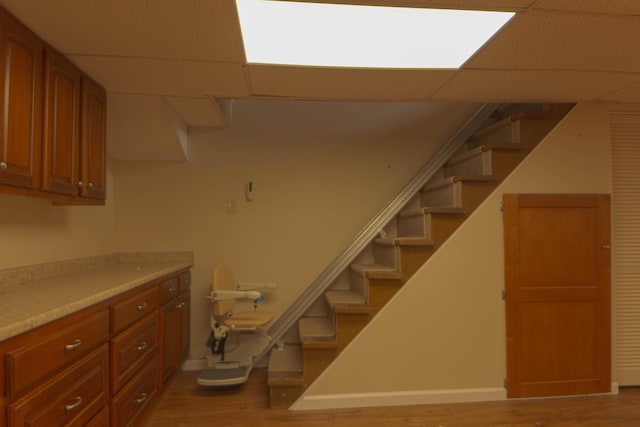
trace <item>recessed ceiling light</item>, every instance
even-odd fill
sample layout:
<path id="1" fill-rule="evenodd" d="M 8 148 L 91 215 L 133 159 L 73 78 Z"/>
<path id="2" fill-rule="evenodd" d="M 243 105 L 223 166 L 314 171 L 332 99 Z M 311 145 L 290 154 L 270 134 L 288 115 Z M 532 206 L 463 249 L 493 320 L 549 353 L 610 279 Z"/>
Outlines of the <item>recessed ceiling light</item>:
<path id="1" fill-rule="evenodd" d="M 506 23 L 515 13 L 506 12 L 353 5 L 265 0 L 237 0 L 237 4 L 247 60 L 251 63 L 342 67 L 391 68 L 458 68 Z"/>

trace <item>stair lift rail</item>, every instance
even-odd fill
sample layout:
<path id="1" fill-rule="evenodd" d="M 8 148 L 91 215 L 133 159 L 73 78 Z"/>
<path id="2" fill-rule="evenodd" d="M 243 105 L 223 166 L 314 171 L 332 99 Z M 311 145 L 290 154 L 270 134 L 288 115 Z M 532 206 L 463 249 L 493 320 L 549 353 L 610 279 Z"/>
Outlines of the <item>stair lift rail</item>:
<path id="1" fill-rule="evenodd" d="M 456 133 L 451 136 L 421 168 L 417 173 L 365 227 L 359 232 L 351 243 L 330 263 L 285 312 L 274 323 L 269 329 L 268 334 L 271 338 L 270 344 L 259 353 L 256 360 L 261 360 L 269 351 L 308 309 L 312 304 L 353 261 L 356 257 L 376 236 L 379 231 L 395 217 L 411 198 L 415 196 L 426 183 L 465 142 L 490 116 L 501 104 L 487 103 L 481 105 Z"/>

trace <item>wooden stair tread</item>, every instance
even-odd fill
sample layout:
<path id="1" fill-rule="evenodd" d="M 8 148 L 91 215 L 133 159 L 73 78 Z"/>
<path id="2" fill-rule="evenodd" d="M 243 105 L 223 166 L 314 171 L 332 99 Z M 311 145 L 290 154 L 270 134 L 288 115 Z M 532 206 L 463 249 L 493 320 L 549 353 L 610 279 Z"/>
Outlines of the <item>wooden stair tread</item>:
<path id="1" fill-rule="evenodd" d="M 454 156 L 446 162 L 445 166 L 450 166 L 455 165 L 471 158 L 478 156 L 483 153 L 489 151 L 516 151 L 521 150 L 525 147 L 520 143 L 491 143 L 489 144 L 485 144 L 471 149 Z"/>
<path id="2" fill-rule="evenodd" d="M 369 278 L 388 279 L 402 279 L 403 277 L 402 273 L 398 272 L 395 268 L 384 265 L 376 264 L 351 264 L 351 270 L 357 273 Z"/>
<path id="3" fill-rule="evenodd" d="M 490 182 L 495 181 L 495 177 L 492 175 L 456 175 L 436 180 L 426 184 L 422 189 L 423 192 L 432 190 L 436 189 L 459 182 Z"/>
<path id="4" fill-rule="evenodd" d="M 403 236 L 401 237 L 393 237 L 379 238 L 375 239 L 375 243 L 385 246 L 410 246 L 414 247 L 425 246 L 433 246 L 433 240 L 422 237 L 411 237 Z"/>
<path id="5" fill-rule="evenodd" d="M 322 341 L 335 341 L 335 329 L 333 323 L 329 317 L 309 317 L 307 318 L 301 318 L 298 323 L 300 341 L 304 343 Z"/>
<path id="6" fill-rule="evenodd" d="M 340 306 L 364 306 L 366 302 L 364 297 L 360 293 L 350 290 L 332 290 L 325 292 L 325 297 L 330 307 L 335 309 L 335 307 Z"/>
<path id="7" fill-rule="evenodd" d="M 403 218 L 406 217 L 418 216 L 428 214 L 441 214 L 462 215 L 466 214 L 465 208 L 455 207 L 418 207 L 420 208 L 407 209 L 400 212 L 398 216 Z"/>
<path id="8" fill-rule="evenodd" d="M 303 382 L 303 354 L 300 344 L 288 344 L 281 348 L 274 348 L 270 353 L 268 368 L 269 385 L 295 385 Z"/>

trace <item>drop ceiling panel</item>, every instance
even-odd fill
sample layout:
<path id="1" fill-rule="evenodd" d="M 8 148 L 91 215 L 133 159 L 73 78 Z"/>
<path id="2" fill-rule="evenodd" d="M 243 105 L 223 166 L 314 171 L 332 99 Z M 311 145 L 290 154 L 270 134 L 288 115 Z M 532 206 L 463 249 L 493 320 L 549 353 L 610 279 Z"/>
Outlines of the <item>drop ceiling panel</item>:
<path id="1" fill-rule="evenodd" d="M 172 60 L 145 58 L 133 58 L 71 55 L 70 59 L 86 72 L 112 92 L 200 97 L 207 95 L 226 97 L 241 97 L 250 95 L 243 73 L 243 67 L 238 64 L 197 61 Z"/>
<path id="2" fill-rule="evenodd" d="M 455 70 L 387 70 L 309 67 L 294 67 L 255 65 L 247 66 L 253 95 L 317 99 L 352 100 L 412 100 L 429 98 L 433 92 L 454 75 Z"/>
<path id="3" fill-rule="evenodd" d="M 620 73 L 581 72 L 563 71 L 512 71 L 462 70 L 439 91 L 435 94 L 434 99 L 459 101 L 466 100 L 479 100 L 499 102 L 540 101 L 574 102 L 579 101 L 588 101 L 601 99 L 615 91 L 633 84 L 640 79 L 640 75 Z"/>
<path id="4" fill-rule="evenodd" d="M 80 0 L 48 1 L 1 0 L 0 3 L 58 50 L 68 54 L 85 54 L 230 61 L 240 62 L 244 60 L 242 40 L 234 1 L 228 0 Z"/>
<path id="5" fill-rule="evenodd" d="M 520 13 L 515 17 L 473 57 L 465 64 L 464 68 L 539 70 L 543 69 L 566 70 L 630 71 L 640 71 L 640 55 L 631 55 L 630 52 L 640 52 L 640 16 L 629 16 L 565 13 L 536 10 Z"/>

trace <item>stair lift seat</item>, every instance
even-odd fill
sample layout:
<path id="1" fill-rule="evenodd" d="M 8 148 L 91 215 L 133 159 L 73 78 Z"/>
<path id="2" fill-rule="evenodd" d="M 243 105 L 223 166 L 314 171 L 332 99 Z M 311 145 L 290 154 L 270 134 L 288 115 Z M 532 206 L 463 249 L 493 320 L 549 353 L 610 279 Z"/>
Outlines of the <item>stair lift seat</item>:
<path id="1" fill-rule="evenodd" d="M 211 334 L 207 344 L 210 346 L 212 355 L 219 357 L 208 370 L 202 371 L 197 380 L 198 384 L 210 387 L 218 387 L 236 385 L 246 382 L 254 364 L 255 353 L 246 357 L 241 357 L 242 360 L 225 360 L 225 344 L 230 333 L 236 333 L 239 339 L 250 337 L 273 319 L 273 313 L 257 309 L 258 302 L 263 301 L 265 297 L 256 289 L 264 287 L 274 287 L 274 284 L 240 284 L 235 282 L 233 275 L 228 266 L 221 264 L 214 269 L 210 295 L 211 325 Z M 234 312 L 235 305 L 237 299 L 252 299 L 254 304 L 254 310 Z"/>

